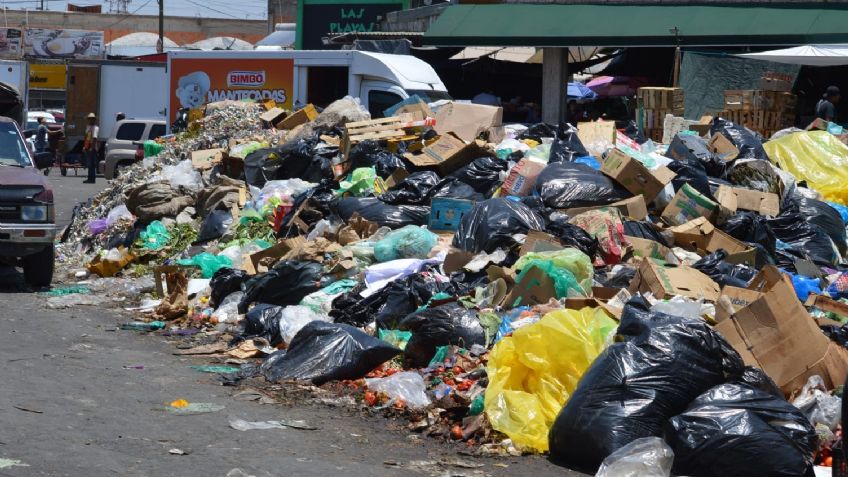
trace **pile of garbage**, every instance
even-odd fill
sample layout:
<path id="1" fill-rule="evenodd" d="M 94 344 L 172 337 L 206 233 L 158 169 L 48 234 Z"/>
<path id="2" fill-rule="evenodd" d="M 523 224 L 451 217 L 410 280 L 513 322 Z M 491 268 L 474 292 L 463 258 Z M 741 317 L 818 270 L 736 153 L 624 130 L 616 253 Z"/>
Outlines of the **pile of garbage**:
<path id="1" fill-rule="evenodd" d="M 215 338 L 220 356 L 242 367 L 224 379 L 312 385 L 351 396 L 356 405 L 407 415 L 412 430 L 468 443 L 485 454 L 545 452 L 567 465 L 600 470 L 598 475 L 725 475 L 803 475 L 817 465 L 833 465 L 841 435 L 841 387 L 848 372 L 848 286 L 845 175 L 848 147 L 825 131 L 786 131 L 770 142 L 735 124 L 716 117 L 706 138 L 684 130 L 667 145 L 647 141 L 633 125 L 617 132 L 612 124 L 500 125 L 498 107 L 405 102 L 392 117 L 375 120 L 349 96 L 318 112 L 314 108 L 289 114 L 269 104 L 211 103 L 185 131 L 145 148 L 150 157 L 124 171 L 106 190 L 78 208 L 58 250 L 71 287 L 48 298 L 50 306 L 101 304 L 110 293 L 132 300 L 137 320 L 126 329 Z M 74 296 L 101 289 L 95 304 Z"/>

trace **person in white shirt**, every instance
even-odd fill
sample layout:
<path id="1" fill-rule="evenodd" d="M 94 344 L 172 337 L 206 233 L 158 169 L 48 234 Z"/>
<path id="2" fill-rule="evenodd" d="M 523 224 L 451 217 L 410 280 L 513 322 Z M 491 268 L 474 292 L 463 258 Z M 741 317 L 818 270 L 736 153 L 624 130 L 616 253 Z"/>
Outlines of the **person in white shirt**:
<path id="1" fill-rule="evenodd" d="M 90 113 L 87 117 L 88 121 L 88 125 L 85 130 L 83 149 L 83 154 L 84 158 L 87 162 L 88 170 L 88 178 L 83 183 L 95 183 L 98 162 L 99 142 L 98 143 L 99 130 L 95 113 Z"/>

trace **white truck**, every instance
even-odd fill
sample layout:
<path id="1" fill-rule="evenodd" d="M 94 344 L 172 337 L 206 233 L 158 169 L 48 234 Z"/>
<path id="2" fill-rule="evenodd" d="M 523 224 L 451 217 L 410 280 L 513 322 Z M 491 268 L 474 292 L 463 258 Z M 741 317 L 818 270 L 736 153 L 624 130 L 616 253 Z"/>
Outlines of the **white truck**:
<path id="1" fill-rule="evenodd" d="M 302 51 L 289 50 L 285 51 L 174 51 L 168 53 L 168 69 L 170 77 L 169 124 L 173 122 L 181 108 L 195 108 L 207 103 L 223 100 L 263 100 L 272 99 L 284 108 L 293 109 L 311 103 L 321 108 L 346 95 L 358 97 L 375 117 L 380 117 L 385 109 L 416 94 L 427 102 L 450 98 L 443 83 L 430 65 L 416 57 L 356 51 Z"/>

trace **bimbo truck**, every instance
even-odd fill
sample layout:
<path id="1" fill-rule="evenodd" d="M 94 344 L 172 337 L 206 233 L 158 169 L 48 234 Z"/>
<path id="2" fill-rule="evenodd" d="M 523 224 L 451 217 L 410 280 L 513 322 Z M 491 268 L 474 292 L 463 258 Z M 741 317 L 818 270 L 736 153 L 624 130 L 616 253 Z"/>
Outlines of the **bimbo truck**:
<path id="1" fill-rule="evenodd" d="M 427 102 L 450 98 L 443 83 L 430 65 L 413 56 L 385 54 L 357 51 L 176 51 L 168 53 L 168 69 L 170 81 L 169 110 L 169 124 L 174 121 L 180 109 L 195 108 L 207 103 L 225 100 L 273 100 L 286 109 L 295 109 L 310 103 L 321 108 L 347 95 L 358 97 L 375 117 L 382 117 L 382 111 L 413 95 L 417 95 Z"/>

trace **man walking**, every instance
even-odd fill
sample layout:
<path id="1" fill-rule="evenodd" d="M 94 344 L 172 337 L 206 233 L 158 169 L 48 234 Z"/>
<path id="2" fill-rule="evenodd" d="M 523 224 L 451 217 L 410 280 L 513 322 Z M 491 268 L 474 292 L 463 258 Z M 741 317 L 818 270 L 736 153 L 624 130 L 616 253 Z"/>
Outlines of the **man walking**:
<path id="1" fill-rule="evenodd" d="M 841 98 L 839 87 L 833 86 L 828 86 L 822 98 L 816 105 L 816 117 L 825 120 L 825 121 L 836 122 L 836 114 L 835 109 Z"/>
<path id="2" fill-rule="evenodd" d="M 83 154 L 88 166 L 88 178 L 83 183 L 95 183 L 98 162 L 99 142 L 98 143 L 99 130 L 95 113 L 90 113 L 87 117 L 88 121 L 88 125 L 85 130 L 83 149 Z"/>

